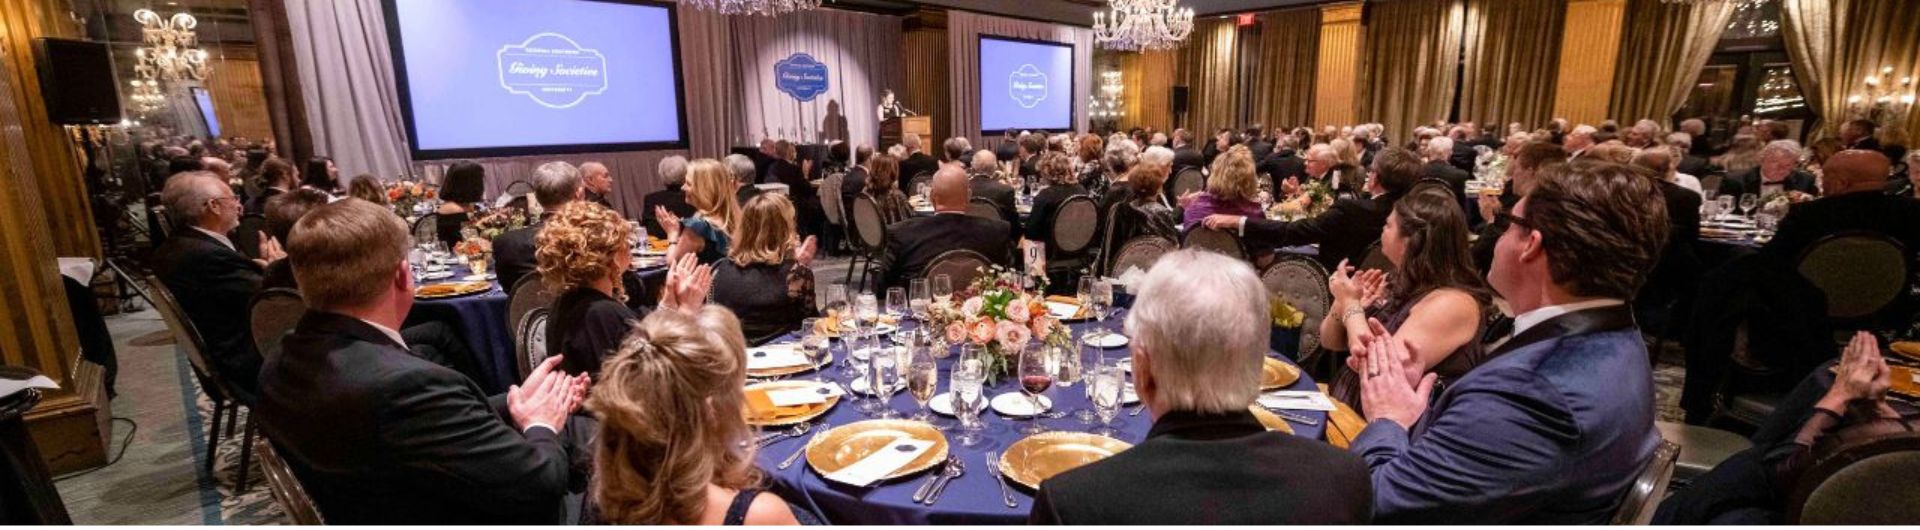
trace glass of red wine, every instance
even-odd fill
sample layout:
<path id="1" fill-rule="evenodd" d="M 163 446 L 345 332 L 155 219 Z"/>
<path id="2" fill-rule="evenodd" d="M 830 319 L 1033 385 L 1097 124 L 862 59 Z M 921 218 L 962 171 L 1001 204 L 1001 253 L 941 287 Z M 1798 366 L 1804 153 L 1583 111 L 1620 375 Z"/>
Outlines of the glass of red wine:
<path id="1" fill-rule="evenodd" d="M 1028 416 L 1027 425 L 1020 431 L 1024 434 L 1033 435 L 1048 431 L 1038 420 L 1045 410 L 1041 400 L 1042 394 L 1052 385 L 1054 371 L 1051 366 L 1049 349 L 1036 344 L 1031 344 L 1022 350 L 1018 365 L 1017 372 L 1022 390 L 1030 401 L 1032 414 Z"/>

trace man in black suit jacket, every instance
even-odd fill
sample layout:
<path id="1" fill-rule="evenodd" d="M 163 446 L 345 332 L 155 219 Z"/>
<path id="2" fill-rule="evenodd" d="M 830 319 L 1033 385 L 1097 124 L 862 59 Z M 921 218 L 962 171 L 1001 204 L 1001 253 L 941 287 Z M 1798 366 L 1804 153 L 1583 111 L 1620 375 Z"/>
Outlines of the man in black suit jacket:
<path id="1" fill-rule="evenodd" d="M 569 163 L 557 161 L 546 163 L 538 167 L 534 173 L 532 184 L 534 196 L 544 211 L 540 219 L 529 226 L 504 232 L 492 241 L 497 276 L 501 286 L 510 290 L 514 288 L 521 277 L 536 270 L 537 266 L 535 240 L 546 219 L 571 202 L 582 198 L 583 190 L 581 172 Z M 650 206 L 646 211 L 650 215 L 652 211 Z M 663 168 L 668 164 L 663 161 Z"/>
<path id="2" fill-rule="evenodd" d="M 1701 267 L 1694 253 L 1694 248 L 1698 240 L 1701 221 L 1699 211 L 1703 201 L 1702 195 L 1679 185 L 1672 167 L 1672 151 L 1665 149 L 1647 149 L 1639 152 L 1632 160 L 1632 164 L 1647 170 L 1655 179 L 1656 187 L 1663 199 L 1668 214 L 1669 234 L 1659 259 L 1633 304 L 1644 312 L 1676 300 L 1691 301 L 1692 293 L 1697 287 Z M 1674 315 L 1685 315 L 1689 306 L 1677 306 Z"/>
<path id="3" fill-rule="evenodd" d="M 1428 162 L 1423 170 L 1422 179 L 1434 179 L 1445 183 L 1462 205 L 1463 209 L 1467 207 L 1466 182 L 1472 179 L 1472 175 L 1467 171 L 1461 170 L 1449 161 L 1446 154 L 1456 150 L 1449 139 L 1443 137 L 1431 140 L 1428 146 L 1427 155 Z"/>
<path id="4" fill-rule="evenodd" d="M 265 208 L 266 201 L 279 194 L 287 192 L 295 187 L 295 177 L 292 165 L 281 159 L 267 159 L 262 162 L 260 168 L 261 191 L 246 203 L 245 213 L 262 213 Z"/>
<path id="5" fill-rule="evenodd" d="M 1028 182 L 1032 182 L 1039 178 L 1037 168 L 1038 156 L 1045 148 L 1045 137 L 1040 134 L 1025 134 L 1020 137 L 1019 143 L 1018 162 L 1018 175 Z"/>
<path id="6" fill-rule="evenodd" d="M 1907 197 L 1885 195 L 1881 189 L 1890 163 L 1879 151 L 1847 150 L 1837 154 L 1824 165 L 1829 196 L 1794 205 L 1780 222 L 1777 233 L 1763 248 L 1763 253 L 1772 255 L 1791 265 L 1805 249 L 1824 237 L 1851 231 L 1868 231 L 1886 235 L 1903 244 L 1909 253 L 1920 248 L 1920 200 Z"/>
<path id="7" fill-rule="evenodd" d="M 576 169 L 580 175 L 581 186 L 584 191 L 584 199 L 601 205 L 609 209 L 620 211 L 611 201 L 614 191 L 614 185 L 609 169 L 599 162 L 585 162 Z"/>
<path id="8" fill-rule="evenodd" d="M 1000 212 L 1002 220 L 1008 222 L 1010 229 L 1009 240 L 1017 240 L 1022 229 L 1015 198 L 1015 191 L 1010 187 L 1000 182 L 994 175 L 997 168 L 997 162 L 992 153 L 983 150 L 976 152 L 970 165 L 971 173 L 968 183 L 971 197 L 987 200 L 995 205 Z"/>
<path id="9" fill-rule="evenodd" d="M 1238 232 L 1248 248 L 1275 248 L 1316 243 L 1320 245 L 1317 261 L 1331 270 L 1343 259 L 1358 264 L 1365 258 L 1367 247 L 1377 240 L 1394 203 L 1418 180 L 1423 168 L 1419 158 L 1411 152 L 1401 148 L 1388 148 L 1376 157 L 1372 178 L 1367 186 L 1371 197 L 1338 199 L 1321 215 L 1306 219 L 1288 222 L 1219 214 L 1208 216 L 1204 221 L 1208 227 Z"/>
<path id="10" fill-rule="evenodd" d="M 902 143 L 910 154 L 899 163 L 899 188 L 910 194 L 914 191 L 910 187 L 905 185 L 910 179 L 924 173 L 930 174 L 938 169 L 939 162 L 924 152 L 921 137 L 914 133 L 908 133 L 903 138 Z"/>
<path id="11" fill-rule="evenodd" d="M 234 397 L 250 405 L 259 388 L 257 382 L 262 358 L 252 342 L 248 316 L 250 300 L 259 288 L 265 265 L 280 258 L 277 245 L 262 243 L 262 260 L 247 259 L 226 235 L 238 226 L 242 206 L 227 183 L 211 173 L 195 170 L 170 177 L 161 197 L 180 228 L 153 253 L 151 262 L 156 275 L 173 295 L 205 343 L 208 356 L 219 376 L 233 384 L 243 395 Z"/>
<path id="12" fill-rule="evenodd" d="M 658 165 L 657 176 L 664 189 L 643 196 L 643 205 L 640 215 L 644 228 L 649 236 L 663 239 L 667 234 L 660 225 L 654 212 L 657 207 L 664 207 L 669 211 L 682 218 L 691 217 L 694 213 L 694 209 L 686 200 L 685 184 L 688 162 L 685 157 L 675 155 L 664 158 Z M 748 162 L 749 171 L 753 171 L 751 161 L 743 156 Z"/>
<path id="13" fill-rule="evenodd" d="M 901 221 L 888 227 L 878 273 L 884 287 L 905 287 L 910 279 L 921 277 L 934 258 L 950 250 L 965 249 L 980 253 L 994 264 L 1008 265 L 1010 257 L 1008 234 L 1012 232 L 1005 221 L 971 216 L 966 213 L 971 194 L 967 175 L 958 167 L 946 166 L 936 172 L 933 183 L 932 198 L 936 211 L 934 215 Z"/>
<path id="14" fill-rule="evenodd" d="M 1137 341 L 1132 351 L 1133 375 L 1141 401 L 1155 418 L 1146 439 L 1131 449 L 1054 476 L 1041 484 L 1028 519 L 1031 524 L 1094 525 L 1141 524 L 1166 525 L 1219 525 L 1363 524 L 1371 521 L 1373 495 L 1368 470 L 1359 457 L 1320 442 L 1266 430 L 1247 408 L 1259 395 L 1257 380 L 1267 349 L 1266 299 L 1259 279 L 1245 262 L 1207 252 L 1185 249 L 1166 256 L 1142 279 L 1131 328 Z M 1209 322 L 1208 326 L 1192 327 L 1194 321 Z"/>
<path id="15" fill-rule="evenodd" d="M 1172 165 L 1172 171 L 1175 175 L 1181 170 L 1188 167 L 1198 168 L 1205 166 L 1206 160 L 1199 150 L 1195 149 L 1193 145 L 1193 136 L 1191 132 L 1185 129 L 1176 129 L 1173 135 L 1173 145 L 1174 157 Z"/>
<path id="16" fill-rule="evenodd" d="M 554 524 L 562 521 L 572 465 L 562 434 L 585 429 L 585 424 L 569 428 L 569 417 L 584 396 L 588 380 L 555 371 L 557 356 L 538 366 L 521 387 L 507 393 L 503 407 L 494 406 L 471 380 L 454 371 L 410 356 L 397 330 L 413 302 L 413 281 L 407 262 L 407 232 L 402 222 L 379 206 L 350 198 L 310 212 L 296 225 L 290 246 L 294 268 L 310 308 L 284 343 L 283 352 L 262 367 L 263 395 L 254 409 L 269 440 L 273 440 L 328 522 L 338 524 Z"/>
<path id="17" fill-rule="evenodd" d="M 1760 165 L 1742 172 L 1730 174 L 1721 181 L 1719 193 L 1736 197 L 1746 194 L 1766 195 L 1770 193 L 1795 191 L 1811 195 L 1818 195 L 1819 191 L 1813 174 L 1796 168 L 1799 156 L 1798 144 L 1788 141 L 1777 141 L 1762 148 Z"/>

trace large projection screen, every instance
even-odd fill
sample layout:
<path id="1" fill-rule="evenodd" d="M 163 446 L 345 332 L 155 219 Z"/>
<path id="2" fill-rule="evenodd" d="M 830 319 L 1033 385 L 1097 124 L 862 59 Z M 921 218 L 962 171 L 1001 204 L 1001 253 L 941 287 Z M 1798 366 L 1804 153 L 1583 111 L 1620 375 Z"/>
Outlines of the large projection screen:
<path id="1" fill-rule="evenodd" d="M 983 35 L 979 38 L 980 120 L 983 134 L 996 134 L 1007 129 L 1060 131 L 1073 129 L 1075 84 L 1073 59 L 1074 46 L 1064 43 Z"/>
<path id="2" fill-rule="evenodd" d="M 385 0 L 386 19 L 401 103 L 412 155 L 415 160 L 686 148 L 687 136 L 674 3 L 646 0 Z"/>

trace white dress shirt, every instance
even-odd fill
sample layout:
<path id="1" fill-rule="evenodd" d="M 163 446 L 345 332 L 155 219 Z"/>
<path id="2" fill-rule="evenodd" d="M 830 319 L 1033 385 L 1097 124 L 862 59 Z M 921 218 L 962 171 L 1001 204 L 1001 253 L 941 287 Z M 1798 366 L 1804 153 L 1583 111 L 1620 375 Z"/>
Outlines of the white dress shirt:
<path id="1" fill-rule="evenodd" d="M 226 235 L 207 230 L 198 226 L 188 226 L 192 229 L 210 236 L 230 249 L 237 251 L 235 246 Z"/>
<path id="2" fill-rule="evenodd" d="M 1624 300 L 1612 298 L 1599 298 L 1590 300 L 1542 307 L 1515 316 L 1512 335 L 1516 337 L 1528 329 L 1548 320 L 1569 313 L 1591 309 L 1615 306 L 1625 304 Z"/>

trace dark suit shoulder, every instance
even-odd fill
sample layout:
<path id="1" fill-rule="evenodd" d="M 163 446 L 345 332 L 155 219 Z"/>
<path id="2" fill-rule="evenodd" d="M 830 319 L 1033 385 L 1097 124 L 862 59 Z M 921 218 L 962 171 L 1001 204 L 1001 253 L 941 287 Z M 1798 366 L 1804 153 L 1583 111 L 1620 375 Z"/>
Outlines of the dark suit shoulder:
<path id="1" fill-rule="evenodd" d="M 1339 524 L 1366 523 L 1371 517 L 1371 489 L 1368 471 L 1360 457 L 1326 444 L 1281 433 L 1265 432 L 1220 440 L 1193 440 L 1165 436 L 1155 437 L 1113 457 L 1060 474 L 1041 484 L 1050 515 L 1063 524 Z"/>

